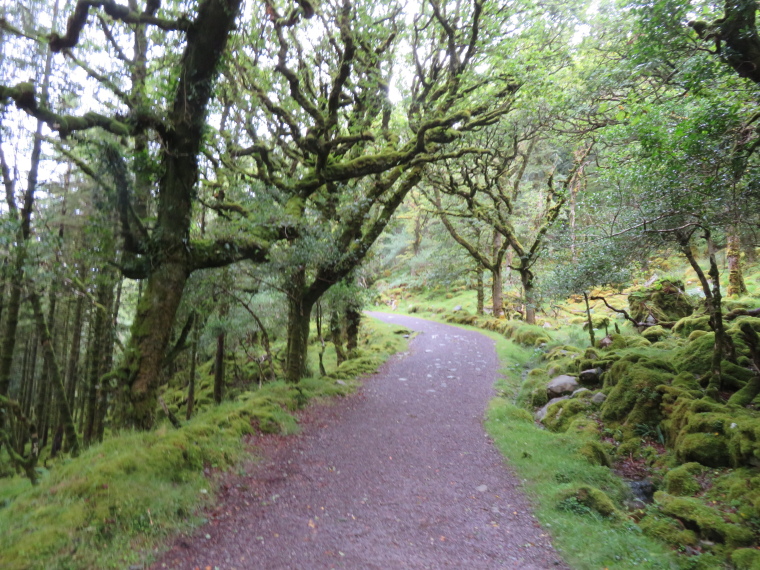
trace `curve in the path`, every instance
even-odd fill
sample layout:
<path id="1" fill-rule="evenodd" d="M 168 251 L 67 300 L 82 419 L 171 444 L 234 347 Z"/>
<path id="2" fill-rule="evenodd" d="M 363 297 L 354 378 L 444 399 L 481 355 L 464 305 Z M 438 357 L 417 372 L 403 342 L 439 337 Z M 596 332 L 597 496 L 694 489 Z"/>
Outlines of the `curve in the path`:
<path id="1" fill-rule="evenodd" d="M 357 394 L 334 406 L 326 406 L 305 426 L 303 434 L 286 443 L 265 466 L 254 470 L 237 492 L 231 492 L 219 510 L 227 514 L 200 529 L 192 538 L 180 539 L 153 568 L 292 569 L 407 569 L 428 568 L 541 570 L 566 567 L 550 544 L 548 533 L 538 525 L 514 475 L 507 468 L 482 427 L 483 412 L 492 393 L 498 365 L 492 340 L 479 333 L 415 318 L 371 312 L 371 316 L 418 331 L 407 354 L 395 356 L 367 381 Z"/>

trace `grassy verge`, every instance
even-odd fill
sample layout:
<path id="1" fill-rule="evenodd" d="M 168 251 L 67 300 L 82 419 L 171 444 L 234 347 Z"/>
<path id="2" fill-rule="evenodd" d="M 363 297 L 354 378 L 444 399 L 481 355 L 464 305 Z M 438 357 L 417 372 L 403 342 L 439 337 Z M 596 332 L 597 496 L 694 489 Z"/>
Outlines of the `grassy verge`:
<path id="1" fill-rule="evenodd" d="M 605 517 L 581 503 L 568 499 L 568 491 L 583 486 L 601 489 L 609 496 L 620 497 L 625 491 L 621 482 L 607 467 L 591 465 L 578 451 L 580 443 L 577 437 L 550 432 L 536 426 L 530 412 L 512 403 L 521 383 L 522 370 L 534 354 L 533 350 L 519 346 L 497 334 L 490 333 L 496 341 L 497 351 L 504 366 L 503 377 L 496 386 L 502 396 L 492 399 L 486 417 L 486 428 L 499 449 L 522 480 L 526 490 L 536 506 L 536 516 L 552 533 L 555 545 L 569 564 L 579 570 L 617 569 L 621 570 L 633 568 L 662 569 L 679 568 L 676 558 L 666 547 L 642 534 L 638 526 L 624 517 Z"/>
<path id="2" fill-rule="evenodd" d="M 123 568 L 148 562 L 154 548 L 172 534 L 202 523 L 202 509 L 214 501 L 214 485 L 207 476 L 209 469 L 233 469 L 247 454 L 241 437 L 256 430 L 275 433 L 293 433 L 299 429 L 292 413 L 313 399 L 345 395 L 356 387 L 359 375 L 372 372 L 392 354 L 406 348 L 398 326 L 373 321 L 365 322 L 362 345 L 355 359 L 349 360 L 323 378 L 307 378 L 297 386 L 276 382 L 264 384 L 261 389 L 243 393 L 234 400 L 204 411 L 176 430 L 165 424 L 153 431 L 122 433 L 88 449 L 78 458 L 59 461 L 44 473 L 38 486 L 31 487 L 28 480 L 18 477 L 0 480 L 0 566 L 5 570 L 38 569 Z"/>

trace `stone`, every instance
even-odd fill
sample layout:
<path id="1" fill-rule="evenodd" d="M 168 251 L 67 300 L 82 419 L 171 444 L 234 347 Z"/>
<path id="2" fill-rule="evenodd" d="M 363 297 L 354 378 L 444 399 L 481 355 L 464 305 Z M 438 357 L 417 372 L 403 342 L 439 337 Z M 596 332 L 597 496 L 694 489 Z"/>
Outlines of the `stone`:
<path id="1" fill-rule="evenodd" d="M 460 305 L 456 305 L 452 310 L 452 312 L 458 312 L 462 310 L 462 306 Z"/>
<path id="2" fill-rule="evenodd" d="M 572 392 L 571 397 L 574 398 L 579 398 L 587 397 L 586 393 L 590 393 L 590 389 L 583 387 L 581 387 Z"/>
<path id="3" fill-rule="evenodd" d="M 595 404 L 602 404 L 607 398 L 607 397 L 604 393 L 600 392 L 598 392 L 591 397 L 590 401 Z"/>
<path id="4" fill-rule="evenodd" d="M 569 399 L 569 396 L 564 396 L 560 397 L 554 398 L 536 412 L 534 416 L 535 420 L 539 422 L 543 420 L 547 413 L 549 406 L 555 403 L 560 401 Z"/>
<path id="5" fill-rule="evenodd" d="M 596 385 L 600 383 L 601 379 L 601 369 L 597 368 L 593 368 L 582 371 L 579 375 L 578 379 L 581 384 L 588 385 Z"/>
<path id="6" fill-rule="evenodd" d="M 570 393 L 576 390 L 579 386 L 577 377 L 563 374 L 555 377 L 547 385 L 547 394 L 550 398 L 559 396 Z"/>

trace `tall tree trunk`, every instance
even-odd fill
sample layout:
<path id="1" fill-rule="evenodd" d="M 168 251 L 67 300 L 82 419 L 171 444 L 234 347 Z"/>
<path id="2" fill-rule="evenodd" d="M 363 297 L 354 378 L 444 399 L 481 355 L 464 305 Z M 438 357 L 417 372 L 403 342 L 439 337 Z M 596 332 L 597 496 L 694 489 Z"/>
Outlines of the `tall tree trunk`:
<path id="1" fill-rule="evenodd" d="M 155 269 L 148 279 L 132 325 L 124 363 L 119 371 L 122 391 L 119 414 L 120 424 L 141 429 L 149 429 L 153 424 L 158 400 L 159 376 L 165 354 L 170 343 L 171 331 L 189 273 L 185 262 L 176 261 L 167 261 Z"/>
<path id="2" fill-rule="evenodd" d="M 29 296 L 34 313 L 35 322 L 41 345 L 45 362 L 50 372 L 50 381 L 55 392 L 57 405 L 64 424 L 64 430 L 69 441 L 73 442 L 70 451 L 73 456 L 79 455 L 79 443 L 70 407 L 65 395 L 65 390 L 50 334 L 42 308 L 39 296 L 33 292 Z"/>
<path id="3" fill-rule="evenodd" d="M 161 159 L 162 175 L 158 185 L 157 215 L 151 238 L 151 271 L 134 320 L 123 365 L 118 372 L 122 390 L 120 420 L 123 425 L 144 429 L 152 428 L 158 399 L 159 377 L 165 353 L 169 345 L 171 331 L 187 280 L 194 266 L 189 250 L 192 203 L 199 170 L 198 161 L 209 102 L 213 95 L 214 82 L 219 73 L 219 63 L 240 10 L 241 0 L 201 0 L 180 62 L 179 77 L 170 110 L 166 113 L 166 136 L 162 138 Z"/>
<path id="4" fill-rule="evenodd" d="M 343 349 L 343 329 L 339 312 L 337 310 L 333 309 L 330 316 L 330 323 L 329 323 L 331 339 L 335 349 L 337 361 L 337 365 L 340 366 L 346 359 L 346 355 Z"/>
<path id="5" fill-rule="evenodd" d="M 222 332 L 217 335 L 216 350 L 214 369 L 214 383 L 213 392 L 214 400 L 217 404 L 221 404 L 224 395 L 225 373 L 225 333 Z"/>
<path id="6" fill-rule="evenodd" d="M 96 439 L 96 427 L 98 411 L 98 390 L 106 356 L 106 352 L 110 349 L 108 342 L 110 336 L 109 331 L 111 324 L 111 308 L 113 301 L 114 278 L 107 268 L 102 268 L 97 280 L 94 331 L 94 338 L 89 357 L 86 390 L 86 397 L 85 418 L 83 436 L 83 443 L 86 448 Z"/>
<path id="7" fill-rule="evenodd" d="M 214 385 L 213 389 L 214 401 L 219 405 L 224 397 L 225 379 L 225 350 L 227 319 L 229 312 L 229 300 L 226 292 L 232 288 L 231 277 L 229 268 L 223 268 L 220 280 L 223 290 L 220 295 L 219 313 L 221 329 L 217 336 L 217 343 L 214 370 Z"/>
<path id="8" fill-rule="evenodd" d="M 323 334 L 323 317 L 322 306 L 320 302 L 317 302 L 316 307 L 316 319 L 317 333 L 320 346 L 318 357 L 319 357 L 319 370 L 320 376 L 326 376 L 326 371 L 324 365 L 324 355 L 326 343 Z"/>
<path id="9" fill-rule="evenodd" d="M 189 375 L 188 390 L 186 409 L 186 420 L 190 420 L 194 411 L 195 397 L 196 366 L 199 341 L 199 333 L 198 326 L 196 323 L 193 330 L 193 337 L 191 349 L 191 362 Z"/>
<path id="10" fill-rule="evenodd" d="M 113 278 L 117 280 L 116 296 L 113 302 L 113 307 L 110 311 L 111 319 L 106 333 L 105 348 L 99 372 L 99 397 L 94 430 L 95 434 L 94 436 L 97 441 L 102 442 L 104 436 L 105 420 L 108 410 L 108 397 L 111 392 L 110 378 L 106 378 L 106 374 L 113 368 L 113 362 L 114 346 L 118 321 L 118 314 L 120 309 L 123 280 L 114 275 Z"/>
<path id="11" fill-rule="evenodd" d="M 501 267 L 497 265 L 493 271 L 492 269 L 492 313 L 494 317 L 499 318 L 503 315 L 503 294 L 502 290 L 503 288 Z"/>
<path id="12" fill-rule="evenodd" d="M 358 346 L 358 340 L 361 321 L 361 313 L 355 305 L 349 304 L 346 310 L 346 330 L 347 342 L 346 347 L 350 357 L 355 357 L 355 352 Z"/>
<path id="13" fill-rule="evenodd" d="M 485 299 L 484 284 L 484 268 L 479 263 L 476 268 L 476 285 L 477 303 L 477 307 L 476 311 L 478 315 L 484 315 L 484 303 Z"/>
<path id="14" fill-rule="evenodd" d="M 286 381 L 296 383 L 307 374 L 307 356 L 310 319 L 313 302 L 307 299 L 305 292 L 306 282 L 305 268 L 299 267 L 292 275 L 290 285 L 288 289 L 288 323 L 286 361 Z"/>
<path id="15" fill-rule="evenodd" d="M 583 292 L 585 302 L 587 319 L 587 323 L 589 334 L 590 343 L 592 348 L 595 347 L 595 337 L 593 325 L 590 310 L 589 300 L 587 292 Z"/>
<path id="16" fill-rule="evenodd" d="M 525 301 L 525 322 L 532 325 L 536 323 L 536 310 L 534 284 L 532 272 L 528 269 L 521 268 L 520 271 L 521 282 L 523 289 L 523 293 Z"/>
<path id="17" fill-rule="evenodd" d="M 740 243 L 740 237 L 734 229 L 729 235 L 727 241 L 727 259 L 729 274 L 729 283 L 727 291 L 727 296 L 737 296 L 747 294 L 747 289 L 743 277 L 740 256 L 741 252 Z"/>
<path id="18" fill-rule="evenodd" d="M 492 309 L 494 318 L 500 318 L 503 314 L 503 272 L 502 263 L 504 252 L 502 248 L 503 236 L 494 230 L 492 245 L 492 258 L 494 261 L 492 268 Z"/>

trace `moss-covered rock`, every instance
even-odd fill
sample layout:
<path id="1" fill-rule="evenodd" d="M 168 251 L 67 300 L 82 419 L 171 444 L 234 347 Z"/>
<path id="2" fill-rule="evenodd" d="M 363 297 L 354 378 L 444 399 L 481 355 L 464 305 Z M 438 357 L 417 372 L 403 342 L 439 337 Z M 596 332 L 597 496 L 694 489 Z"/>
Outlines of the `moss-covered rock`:
<path id="1" fill-rule="evenodd" d="M 661 420 L 660 404 L 663 396 L 656 388 L 662 384 L 669 384 L 673 377 L 672 370 L 668 363 L 654 359 L 647 359 L 638 355 L 630 355 L 615 363 L 605 375 L 605 386 L 612 386 L 601 408 L 601 419 L 608 421 L 623 422 L 631 428 L 641 425 L 657 425 Z"/>
<path id="2" fill-rule="evenodd" d="M 697 462 L 703 465 L 711 467 L 726 467 L 731 465 L 731 462 L 727 438 L 715 433 L 683 433 L 678 438 L 675 445 L 677 459 L 682 462 Z"/>
<path id="3" fill-rule="evenodd" d="M 646 322 L 653 319 L 656 323 L 665 322 L 672 322 L 688 316 L 693 312 L 693 307 L 689 299 L 685 294 L 683 282 L 678 280 L 660 279 L 648 287 L 644 287 L 629 293 L 628 302 L 631 315 L 637 322 Z"/>
<path id="4" fill-rule="evenodd" d="M 705 332 L 709 332 L 712 330 L 709 323 L 709 316 L 705 315 L 701 315 L 697 316 L 686 316 L 677 321 L 673 326 L 672 331 L 677 334 L 684 337 L 690 337 L 692 333 L 696 331 Z"/>
<path id="5" fill-rule="evenodd" d="M 667 493 L 676 496 L 689 496 L 701 491 L 701 486 L 696 477 L 705 469 L 700 463 L 690 462 L 681 465 L 667 472 L 665 476 L 665 484 Z"/>
<path id="6" fill-rule="evenodd" d="M 551 430 L 557 432 L 565 432 L 576 417 L 586 413 L 591 407 L 588 401 L 584 399 L 566 399 L 555 403 L 549 406 L 545 417 L 543 418 L 542 423 Z"/>
<path id="7" fill-rule="evenodd" d="M 646 339 L 652 343 L 656 342 L 672 334 L 666 329 L 659 325 L 654 325 L 656 326 L 649 327 L 645 329 L 641 332 L 641 336 Z"/>
<path id="8" fill-rule="evenodd" d="M 732 552 L 731 556 L 731 560 L 737 570 L 760 570 L 760 551 L 755 548 L 741 548 Z"/>
<path id="9" fill-rule="evenodd" d="M 565 510 L 574 511 L 579 506 L 606 518 L 622 518 L 622 514 L 617 508 L 612 500 L 608 495 L 598 488 L 587 485 L 583 485 L 573 488 L 567 489 L 560 493 L 558 503 L 558 508 Z"/>
<path id="10" fill-rule="evenodd" d="M 631 335 L 622 337 L 625 339 L 627 348 L 636 348 L 649 347 L 652 343 L 649 339 L 642 336 Z"/>
<path id="11" fill-rule="evenodd" d="M 685 546 L 696 546 L 698 542 L 697 534 L 694 531 L 686 529 L 682 524 L 672 518 L 659 516 L 651 514 L 646 516 L 639 522 L 639 526 L 646 535 L 664 542 L 674 547 L 679 548 Z"/>
<path id="12" fill-rule="evenodd" d="M 673 361 L 678 371 L 687 371 L 700 376 L 710 371 L 713 353 L 714 339 L 714 333 L 710 332 L 699 336 L 676 350 L 673 355 Z M 722 365 L 722 372 L 726 375 L 732 377 L 728 380 L 733 385 L 745 385 L 740 379 L 747 379 L 752 376 L 740 366 L 724 361 Z M 736 348 L 737 356 L 749 356 L 749 349 L 739 334 L 731 334 L 732 339 Z"/>
<path id="13" fill-rule="evenodd" d="M 536 325 L 521 325 L 514 333 L 511 337 L 514 341 L 525 346 L 536 347 L 545 343 L 549 343 L 551 339 L 543 328 Z"/>
<path id="14" fill-rule="evenodd" d="M 701 538 L 712 541 L 724 543 L 730 547 L 735 548 L 752 545 L 754 536 L 750 529 L 737 524 L 726 522 L 723 513 L 704 504 L 696 499 L 684 497 L 676 497 L 660 491 L 655 493 L 654 497 L 662 513 L 680 520 L 686 527 L 698 533 Z"/>
<path id="15" fill-rule="evenodd" d="M 686 390 L 693 391 L 701 391 L 701 387 L 700 387 L 694 374 L 689 372 L 681 372 L 676 375 L 672 382 L 672 387 L 682 388 Z"/>
<path id="16" fill-rule="evenodd" d="M 600 427 L 596 420 L 580 415 L 578 415 L 568 424 L 566 433 L 570 434 L 582 439 L 598 439 L 600 432 Z"/>
<path id="17" fill-rule="evenodd" d="M 581 350 L 576 347 L 569 345 L 563 345 L 552 348 L 547 354 L 545 358 L 550 361 L 567 358 L 577 358 L 580 354 Z"/>
<path id="18" fill-rule="evenodd" d="M 588 440 L 583 443 L 578 449 L 578 453 L 593 465 L 598 465 L 607 467 L 611 467 L 611 462 L 604 445 L 598 441 Z"/>

